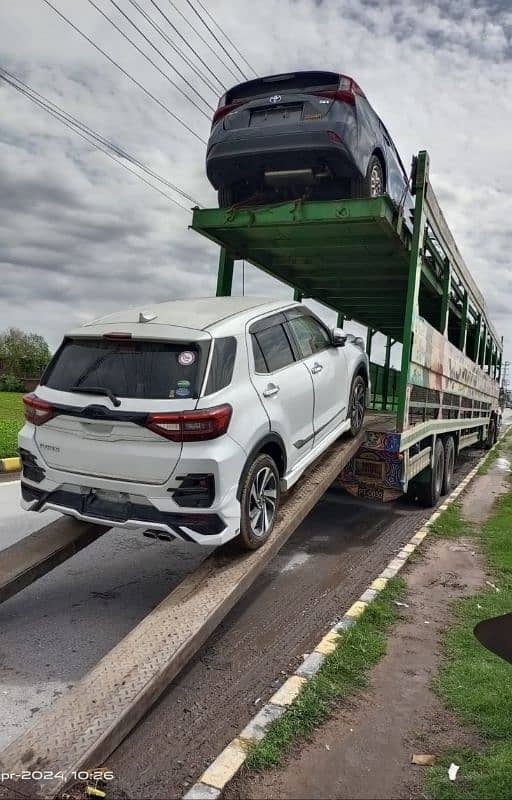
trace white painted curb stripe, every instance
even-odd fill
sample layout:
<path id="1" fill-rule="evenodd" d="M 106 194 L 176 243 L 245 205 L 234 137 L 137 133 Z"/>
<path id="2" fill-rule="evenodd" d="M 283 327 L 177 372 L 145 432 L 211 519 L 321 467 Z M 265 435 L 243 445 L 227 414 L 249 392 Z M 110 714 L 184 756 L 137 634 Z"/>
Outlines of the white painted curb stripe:
<path id="1" fill-rule="evenodd" d="M 302 663 L 244 729 L 239 736 L 230 742 L 183 797 L 183 800 L 218 800 L 227 783 L 234 777 L 245 761 L 250 751 L 264 736 L 272 722 L 281 716 L 292 703 L 311 677 L 317 674 L 327 655 L 334 651 L 343 631 L 353 626 L 369 604 L 375 599 L 385 587 L 389 578 L 396 576 L 406 563 L 409 557 L 423 541 L 428 534 L 428 530 L 444 510 L 456 500 L 474 478 L 480 467 L 502 438 L 498 441 L 485 455 L 429 518 L 354 604 L 346 611 L 342 617 L 321 640 L 310 655 L 306 657 Z"/>

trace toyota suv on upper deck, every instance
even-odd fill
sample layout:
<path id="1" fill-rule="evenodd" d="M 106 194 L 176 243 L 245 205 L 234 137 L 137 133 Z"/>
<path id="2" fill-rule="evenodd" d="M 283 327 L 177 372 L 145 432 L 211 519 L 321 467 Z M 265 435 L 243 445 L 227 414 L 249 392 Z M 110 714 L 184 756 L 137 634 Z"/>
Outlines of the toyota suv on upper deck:
<path id="1" fill-rule="evenodd" d="M 350 77 L 327 71 L 304 71 L 259 78 L 234 86 L 221 98 L 214 116 L 207 150 L 206 167 L 208 178 L 218 192 L 219 206 L 224 207 L 240 202 L 290 199 L 306 193 L 309 198 L 323 200 L 356 197 L 374 197 L 387 193 L 396 204 L 412 206 L 408 192 L 408 178 L 397 150 L 384 124 L 373 109 L 359 85 Z"/>
<path id="2" fill-rule="evenodd" d="M 244 547 L 254 550 L 268 538 L 274 522 L 281 489 L 288 490 L 317 456 L 344 431 L 358 432 L 362 426 L 368 382 L 368 362 L 360 342 L 339 329 L 330 330 L 302 303 L 228 297 L 167 302 L 141 312 L 132 309 L 96 320 L 67 334 L 35 391 L 24 398 L 26 422 L 18 438 L 23 470 L 21 483 L 23 508 L 39 511 L 51 509 L 99 524 L 144 529 L 163 539 L 177 538 L 202 544 L 220 544 L 238 535 Z"/>

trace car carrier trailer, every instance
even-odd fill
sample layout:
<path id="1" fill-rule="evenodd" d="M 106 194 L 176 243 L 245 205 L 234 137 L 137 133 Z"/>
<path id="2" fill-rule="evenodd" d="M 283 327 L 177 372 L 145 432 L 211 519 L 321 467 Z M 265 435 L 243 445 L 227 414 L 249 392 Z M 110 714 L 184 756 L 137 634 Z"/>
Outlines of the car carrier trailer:
<path id="1" fill-rule="evenodd" d="M 235 259 L 243 259 L 293 288 L 295 299 L 312 298 L 338 313 L 339 325 L 350 319 L 367 326 L 367 352 L 371 357 L 372 341 L 377 331 L 386 337 L 384 364 L 371 363 L 370 409 L 382 412 L 382 425 L 373 422 L 361 447 L 338 477 L 339 484 L 356 496 L 387 501 L 409 491 L 426 505 L 435 505 L 441 494 L 448 492 L 455 458 L 463 448 L 479 443 L 490 448 L 496 439 L 501 417 L 499 402 L 502 364 L 502 343 L 488 317 L 485 301 L 462 258 L 430 184 L 428 153 L 423 150 L 414 160 L 410 188 L 415 199 L 413 212 L 392 202 L 386 195 L 377 198 L 330 201 L 297 201 L 261 206 L 235 206 L 229 209 L 194 209 L 192 228 L 221 246 L 216 295 L 231 295 Z M 401 371 L 391 368 L 391 350 L 396 344 L 401 347 Z"/>

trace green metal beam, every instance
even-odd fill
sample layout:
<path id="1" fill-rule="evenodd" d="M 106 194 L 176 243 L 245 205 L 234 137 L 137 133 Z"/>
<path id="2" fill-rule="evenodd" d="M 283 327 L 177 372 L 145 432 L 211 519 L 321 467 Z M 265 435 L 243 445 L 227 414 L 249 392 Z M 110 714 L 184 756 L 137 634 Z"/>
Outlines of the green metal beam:
<path id="1" fill-rule="evenodd" d="M 216 294 L 218 297 L 223 296 L 230 296 L 232 292 L 233 275 L 234 265 L 234 259 L 225 248 L 221 248 L 220 252 Z"/>
<path id="2" fill-rule="evenodd" d="M 466 352 L 467 330 L 468 318 L 469 295 L 465 290 L 464 295 L 462 313 L 461 322 L 459 342 L 459 348 L 462 352 Z"/>
<path id="3" fill-rule="evenodd" d="M 398 430 L 403 431 L 407 423 L 407 405 L 409 372 L 412 350 L 412 343 L 413 321 L 417 310 L 420 279 L 422 263 L 421 248 L 426 222 L 426 210 L 425 195 L 428 182 L 429 159 L 426 151 L 421 151 L 418 156 L 416 175 L 416 195 L 413 232 L 410 255 L 408 286 L 403 326 L 403 341 L 398 403 Z"/>
<path id="4" fill-rule="evenodd" d="M 447 332 L 449 316 L 450 300 L 451 276 L 450 262 L 446 260 L 444 265 L 443 282 L 443 291 L 441 309 L 440 324 L 439 329 L 441 333 L 446 336 Z"/>

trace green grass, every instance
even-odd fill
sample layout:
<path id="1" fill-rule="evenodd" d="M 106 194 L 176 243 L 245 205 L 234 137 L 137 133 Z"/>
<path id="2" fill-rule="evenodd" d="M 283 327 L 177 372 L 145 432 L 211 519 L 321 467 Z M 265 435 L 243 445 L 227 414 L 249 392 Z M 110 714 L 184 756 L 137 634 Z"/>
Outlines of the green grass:
<path id="1" fill-rule="evenodd" d="M 367 684 L 367 673 L 386 653 L 386 634 L 389 628 L 399 618 L 399 611 L 394 601 L 405 596 L 406 584 L 401 578 L 395 578 L 390 580 L 377 599 L 369 605 L 357 623 L 342 635 L 335 651 L 327 657 L 317 675 L 310 680 L 283 716 L 272 724 L 263 740 L 251 751 L 246 762 L 246 769 L 259 770 L 279 765 L 293 743 L 311 736 L 316 727 L 330 715 L 334 702 L 364 688 Z"/>
<path id="2" fill-rule="evenodd" d="M 462 800 L 468 798 L 492 798 L 498 800 L 507 800 L 512 797 L 512 667 L 482 647 L 473 635 L 473 627 L 481 620 L 509 612 L 512 608 L 512 491 L 498 499 L 494 513 L 482 528 L 481 545 L 492 574 L 492 581 L 499 590 L 490 587 L 474 596 L 456 603 L 454 607 L 455 623 L 445 635 L 444 644 L 446 658 L 435 684 L 437 690 L 449 708 L 456 712 L 462 722 L 473 727 L 486 743 L 481 752 L 455 751 L 448 753 L 441 763 L 427 774 L 427 797 L 439 800 Z M 451 783 L 447 776 L 447 766 L 452 761 L 461 766 L 457 782 Z"/>
<path id="3" fill-rule="evenodd" d="M 17 449 L 17 435 L 24 423 L 23 410 L 21 399 L 23 395 L 19 393 L 0 392 L 0 458 L 15 456 L 18 454 Z"/>
<path id="4" fill-rule="evenodd" d="M 467 521 L 463 519 L 460 504 L 456 503 L 452 503 L 445 511 L 441 512 L 440 516 L 433 522 L 429 529 L 432 535 L 445 538 L 453 538 L 462 536 L 472 532 L 471 527 Z"/>

